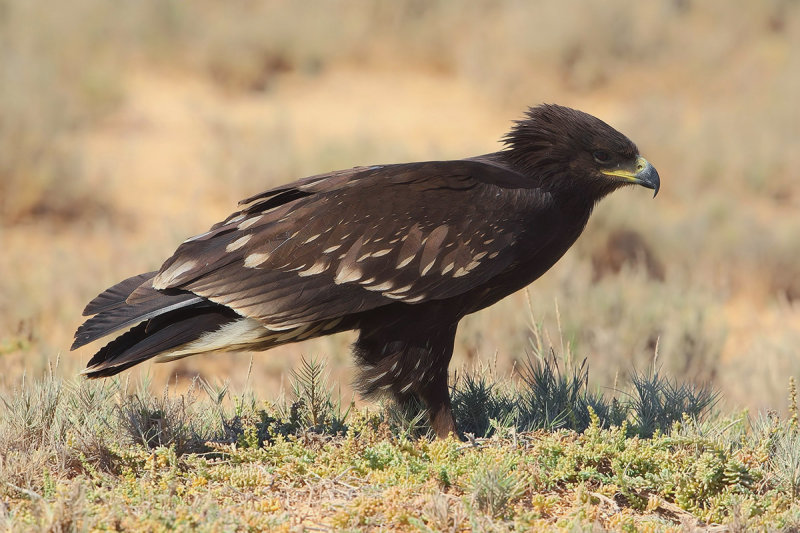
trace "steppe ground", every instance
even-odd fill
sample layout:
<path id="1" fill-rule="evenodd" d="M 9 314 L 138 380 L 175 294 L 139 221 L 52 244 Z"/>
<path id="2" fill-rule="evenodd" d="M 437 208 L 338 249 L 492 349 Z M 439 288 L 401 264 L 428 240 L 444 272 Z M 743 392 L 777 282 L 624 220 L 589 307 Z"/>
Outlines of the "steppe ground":
<path id="1" fill-rule="evenodd" d="M 183 239 L 204 230 L 236 208 L 237 200 L 285 181 L 324 171 L 366 164 L 456 158 L 494 151 L 509 126 L 530 105 L 553 101 L 594 113 L 630 136 L 661 173 L 663 188 L 655 201 L 642 189 L 624 189 L 599 205 L 583 237 L 559 264 L 529 289 L 533 315 L 553 336 L 569 342 L 576 357 L 588 357 L 594 387 L 612 387 L 618 377 L 656 362 L 677 379 L 711 383 L 723 394 L 720 409 L 783 409 L 789 376 L 800 377 L 800 184 L 800 5 L 790 1 L 741 2 L 676 0 L 652 2 L 334 2 L 137 2 L 0 0 L 0 381 L 0 390 L 14 388 L 23 376 L 36 377 L 59 358 L 58 373 L 71 379 L 98 346 L 67 351 L 84 305 L 95 294 L 124 277 L 157 268 Z M 528 348 L 530 314 L 524 292 L 461 322 L 453 369 L 488 363 L 507 375 Z M 301 354 L 327 357 L 347 399 L 352 368 L 346 334 L 254 355 L 251 383 L 262 398 L 275 398 Z M 209 381 L 244 386 L 250 354 L 195 357 L 174 364 L 136 368 L 130 375 L 152 374 L 154 387 L 200 375 Z"/>

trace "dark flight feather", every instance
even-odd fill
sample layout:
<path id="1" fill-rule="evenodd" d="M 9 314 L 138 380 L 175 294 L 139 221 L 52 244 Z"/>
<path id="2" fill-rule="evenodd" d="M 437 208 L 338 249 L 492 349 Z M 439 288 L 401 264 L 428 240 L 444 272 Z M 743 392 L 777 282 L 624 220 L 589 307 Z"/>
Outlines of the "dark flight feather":
<path id="1" fill-rule="evenodd" d="M 594 116 L 559 106 L 545 105 L 534 108 L 505 136 L 505 150 L 469 159 L 358 167 L 305 178 L 252 196 L 240 202 L 240 209 L 208 230 L 185 241 L 158 271 L 131 277 L 115 285 L 90 302 L 84 313 L 92 316 L 77 331 L 73 349 L 120 329 L 132 328 L 95 353 L 85 372 L 91 378 L 111 375 L 149 358 L 164 360 L 220 350 L 267 349 L 277 345 L 351 329 L 360 331 L 353 350 L 362 369 L 358 384 L 365 394 L 389 390 L 400 402 L 415 396 L 427 404 L 434 429 L 440 437 L 455 431 L 447 389 L 447 371 L 458 321 L 465 315 L 485 307 L 532 282 L 552 266 L 580 235 L 597 200 L 619 187 L 637 183 L 658 190 L 659 177 L 630 140 Z"/>
<path id="2" fill-rule="evenodd" d="M 98 351 L 89 362 L 85 374 L 90 378 L 114 375 L 120 371 L 159 354 L 198 339 L 202 334 L 215 331 L 221 326 L 237 319 L 236 314 L 220 306 L 186 309 L 171 312 L 169 321 L 162 320 L 155 327 L 152 321 L 142 322 Z"/>
<path id="3" fill-rule="evenodd" d="M 128 278 L 111 287 L 90 301 L 85 308 L 83 312 L 83 316 L 89 316 L 106 311 L 124 304 L 131 292 L 144 283 L 154 277 L 157 271 L 153 271 Z"/>
<path id="4" fill-rule="evenodd" d="M 114 286 L 97 297 L 87 307 L 86 313 L 96 309 L 96 314 L 82 324 L 75 333 L 75 340 L 71 349 L 79 347 L 126 327 L 131 326 L 165 313 L 203 302 L 203 298 L 191 293 L 174 291 L 168 292 L 157 291 L 151 288 L 147 292 L 149 298 L 142 298 L 134 305 L 127 305 L 125 292 L 138 289 L 149 284 L 153 276 L 142 275 L 127 280 Z"/>

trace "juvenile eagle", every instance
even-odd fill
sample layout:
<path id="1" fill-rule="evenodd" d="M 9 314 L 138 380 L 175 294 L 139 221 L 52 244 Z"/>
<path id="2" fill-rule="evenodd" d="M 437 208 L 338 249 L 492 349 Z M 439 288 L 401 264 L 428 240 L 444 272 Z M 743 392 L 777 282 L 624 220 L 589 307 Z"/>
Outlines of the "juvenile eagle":
<path id="1" fill-rule="evenodd" d="M 415 397 L 425 402 L 434 432 L 441 438 L 456 431 L 448 391 L 448 369 L 459 319 L 494 303 L 532 282 L 550 268 L 580 236 L 597 201 L 621 186 L 636 184 L 659 191 L 659 175 L 626 136 L 589 114 L 556 105 L 535 106 L 504 136 L 504 150 L 467 159 L 360 167 L 309 177 L 251 197 L 240 203 L 241 209 L 210 229 L 183 242 L 159 270 L 128 278 L 105 291 L 87 305 L 83 316 L 94 315 L 76 330 L 72 350 L 118 330 L 128 330 L 95 353 L 83 373 L 91 378 L 114 375 L 145 360 L 168 361 L 200 353 L 239 350 L 265 350 L 279 345 L 348 330 L 360 332 L 353 350 L 361 371 L 356 384 L 365 395 L 387 390 L 401 403 Z"/>

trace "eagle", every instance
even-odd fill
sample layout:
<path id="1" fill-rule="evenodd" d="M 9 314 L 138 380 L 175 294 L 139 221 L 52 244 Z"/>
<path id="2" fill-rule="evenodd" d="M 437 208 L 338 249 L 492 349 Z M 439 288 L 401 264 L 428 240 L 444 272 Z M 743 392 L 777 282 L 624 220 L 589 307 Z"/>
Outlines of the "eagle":
<path id="1" fill-rule="evenodd" d="M 104 291 L 87 305 L 82 315 L 90 317 L 76 330 L 73 350 L 117 331 L 126 330 L 95 353 L 82 373 L 90 378 L 108 377 L 151 358 L 161 363 L 197 354 L 224 351 L 259 350 L 349 330 L 359 332 L 352 349 L 359 369 L 355 385 L 365 396 L 388 392 L 397 402 L 421 401 L 438 438 L 457 433 L 448 390 L 448 370 L 459 320 L 530 284 L 554 265 L 580 236 L 597 201 L 625 185 L 640 185 L 659 192 L 660 175 L 627 137 L 591 114 L 550 103 L 529 108 L 504 137 L 501 151 L 466 159 L 366 166 L 312 176 L 252 196 L 239 203 L 240 209 L 205 232 L 185 240 L 158 270 L 130 277 Z"/>

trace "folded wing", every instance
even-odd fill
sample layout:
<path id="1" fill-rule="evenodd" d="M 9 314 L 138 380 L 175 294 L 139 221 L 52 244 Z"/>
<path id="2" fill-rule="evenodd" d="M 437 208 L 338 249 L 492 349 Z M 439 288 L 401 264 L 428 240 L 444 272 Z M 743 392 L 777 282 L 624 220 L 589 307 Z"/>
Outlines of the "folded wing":
<path id="1" fill-rule="evenodd" d="M 183 243 L 152 280 L 148 280 L 126 300 L 137 305 L 155 289 L 185 291 L 233 309 L 242 316 L 259 319 L 269 329 L 282 330 L 380 307 L 398 301 L 412 304 L 432 299 L 444 299 L 466 292 L 505 270 L 514 259 L 510 246 L 519 229 L 507 202 L 488 201 L 492 195 L 515 195 L 514 186 L 524 186 L 515 173 L 478 161 L 454 161 L 362 168 L 309 178 L 250 198 L 242 209 L 208 231 Z M 504 206 L 505 212 L 496 212 L 498 204 Z"/>

